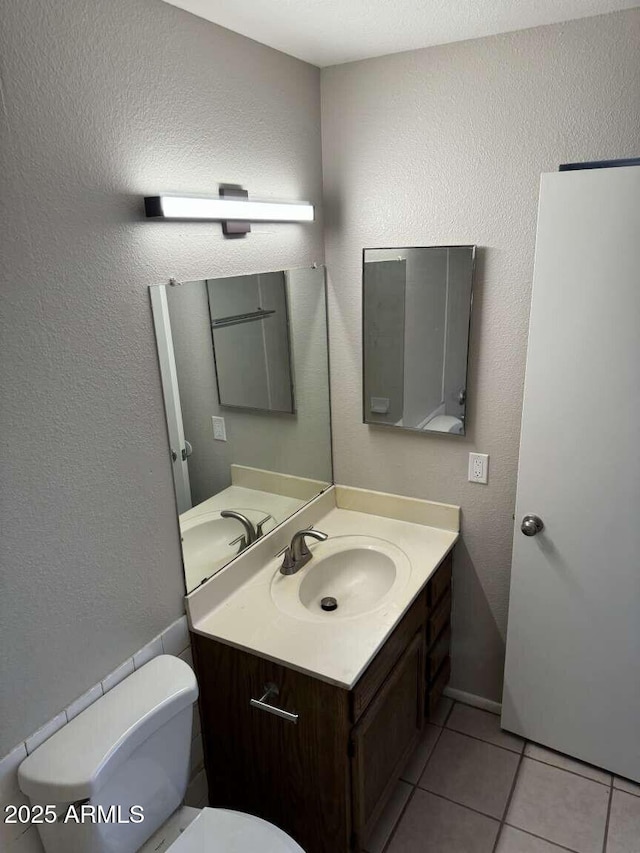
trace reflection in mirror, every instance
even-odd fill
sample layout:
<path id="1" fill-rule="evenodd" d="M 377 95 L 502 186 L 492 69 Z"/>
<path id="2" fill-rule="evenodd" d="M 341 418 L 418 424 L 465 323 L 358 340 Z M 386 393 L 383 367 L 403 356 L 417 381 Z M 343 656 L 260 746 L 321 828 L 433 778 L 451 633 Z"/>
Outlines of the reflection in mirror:
<path id="1" fill-rule="evenodd" d="M 220 405 L 294 413 L 290 358 L 288 304 L 284 271 L 208 280 L 207 291 L 212 331 L 218 394 Z"/>
<path id="2" fill-rule="evenodd" d="M 160 285 L 150 289 L 181 534 L 186 584 L 188 593 L 332 483 L 327 335 L 324 267 L 194 281 L 167 287 Z"/>
<path id="3" fill-rule="evenodd" d="M 418 248 L 364 249 L 363 256 L 363 418 L 365 423 L 379 424 L 428 433 L 433 432 L 465 435 L 468 343 L 471 308 L 475 245 Z"/>

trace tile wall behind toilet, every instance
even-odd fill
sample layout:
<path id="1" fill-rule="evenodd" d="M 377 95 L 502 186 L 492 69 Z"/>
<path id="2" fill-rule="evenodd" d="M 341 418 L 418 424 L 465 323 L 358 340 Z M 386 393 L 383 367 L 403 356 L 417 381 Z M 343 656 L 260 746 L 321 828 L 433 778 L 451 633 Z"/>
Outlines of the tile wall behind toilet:
<path id="1" fill-rule="evenodd" d="M 157 655 L 166 654 L 177 656 L 193 668 L 193 663 L 186 616 L 182 616 L 160 634 L 89 689 L 0 760 L 0 808 L 4 817 L 7 804 L 19 805 L 29 803 L 18 787 L 17 770 L 20 763 L 42 743 L 125 678 Z M 204 764 L 200 719 L 196 702 L 194 712 L 190 766 L 190 781 L 185 801 L 186 805 L 201 808 L 207 804 L 207 787 Z M 7 824 L 2 821 L 0 825 L 0 850 L 9 853 L 41 853 L 42 849 L 36 828 L 18 824 Z"/>

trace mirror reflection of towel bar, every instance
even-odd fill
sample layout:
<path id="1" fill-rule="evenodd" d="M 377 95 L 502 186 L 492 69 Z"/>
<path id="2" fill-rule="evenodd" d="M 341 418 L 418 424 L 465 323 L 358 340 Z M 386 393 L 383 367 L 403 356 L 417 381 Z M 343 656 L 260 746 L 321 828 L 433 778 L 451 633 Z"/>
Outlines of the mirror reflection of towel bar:
<path id="1" fill-rule="evenodd" d="M 216 319 L 215 318 L 211 324 L 212 329 L 220 328 L 260 320 L 270 316 L 277 312 L 274 310 L 259 310 L 259 311 Z"/>

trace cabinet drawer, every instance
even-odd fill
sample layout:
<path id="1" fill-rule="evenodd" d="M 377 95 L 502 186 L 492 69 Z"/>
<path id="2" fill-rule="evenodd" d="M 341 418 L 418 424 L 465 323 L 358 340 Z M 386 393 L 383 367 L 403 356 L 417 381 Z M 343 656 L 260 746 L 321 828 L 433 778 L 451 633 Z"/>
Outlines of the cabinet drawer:
<path id="1" fill-rule="evenodd" d="M 428 619 L 426 633 L 426 642 L 427 648 L 430 648 L 438 637 L 450 619 L 451 605 L 451 588 L 449 587 L 437 606 Z"/>
<path id="2" fill-rule="evenodd" d="M 452 553 L 450 552 L 445 558 L 430 581 L 427 588 L 429 610 L 433 609 L 437 604 L 450 585 L 452 576 Z"/>
<path id="3" fill-rule="evenodd" d="M 434 681 L 445 659 L 449 655 L 451 635 L 451 629 L 450 624 L 447 624 L 434 643 L 427 654 L 426 663 L 426 675 L 427 683 L 430 684 Z"/>
<path id="4" fill-rule="evenodd" d="M 392 668 L 405 650 L 417 631 L 424 625 L 427 611 L 426 602 L 426 589 L 419 596 L 354 687 L 351 693 L 351 720 L 355 723 L 366 709 L 387 677 Z"/>

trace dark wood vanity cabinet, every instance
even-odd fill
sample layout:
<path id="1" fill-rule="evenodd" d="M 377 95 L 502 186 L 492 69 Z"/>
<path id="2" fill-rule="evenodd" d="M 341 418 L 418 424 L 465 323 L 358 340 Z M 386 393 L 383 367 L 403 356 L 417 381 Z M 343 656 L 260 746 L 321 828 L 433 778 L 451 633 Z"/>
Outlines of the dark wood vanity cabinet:
<path id="1" fill-rule="evenodd" d="M 307 853 L 345 853 L 362 850 L 419 737 L 425 717 L 434 708 L 448 678 L 448 657 L 451 561 L 449 554 L 352 689 L 348 690 L 197 634 L 192 635 L 196 670 L 200 687 L 200 705 L 210 805 L 253 813 L 273 823 L 291 835 Z M 251 706 L 251 699 L 261 699 L 271 684 L 279 690 L 267 702 L 298 716 L 296 723 Z"/>
<path id="2" fill-rule="evenodd" d="M 444 689 L 449 681 L 451 668 L 450 661 L 452 588 L 452 553 L 450 552 L 443 561 L 427 586 L 427 605 L 429 613 L 425 631 L 426 643 L 426 674 L 425 713 L 428 718 L 434 713 Z"/>

